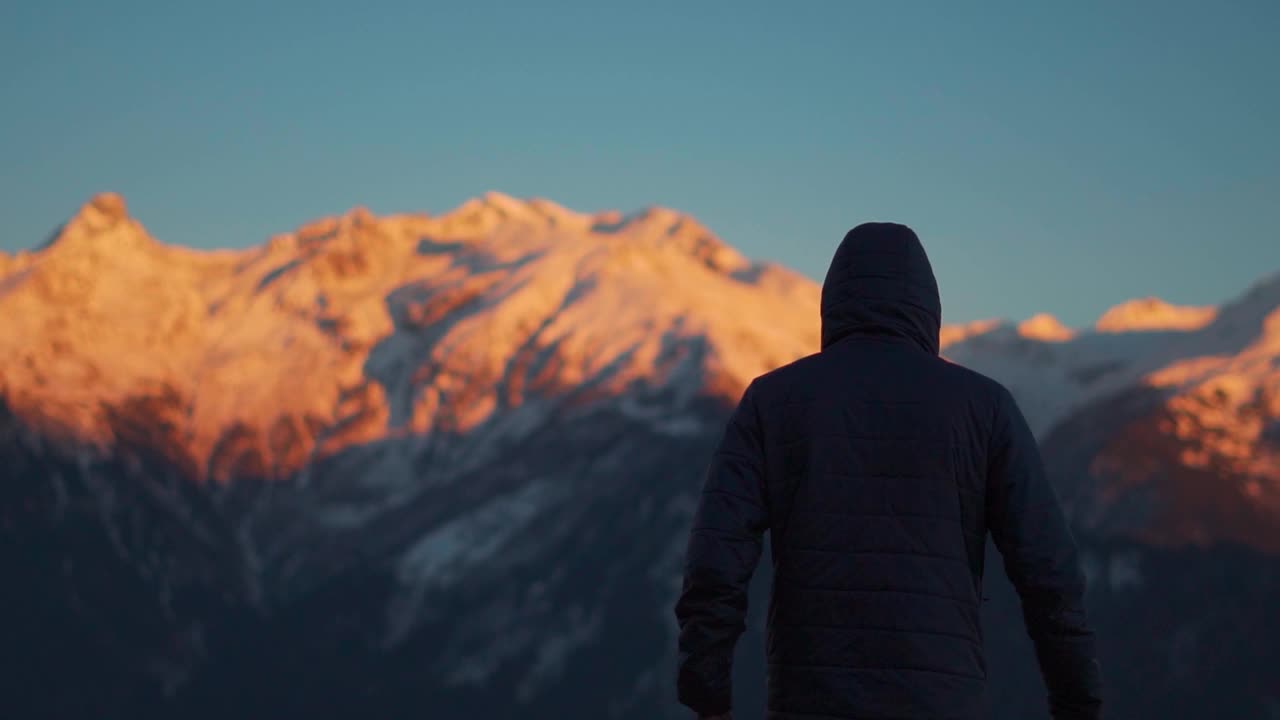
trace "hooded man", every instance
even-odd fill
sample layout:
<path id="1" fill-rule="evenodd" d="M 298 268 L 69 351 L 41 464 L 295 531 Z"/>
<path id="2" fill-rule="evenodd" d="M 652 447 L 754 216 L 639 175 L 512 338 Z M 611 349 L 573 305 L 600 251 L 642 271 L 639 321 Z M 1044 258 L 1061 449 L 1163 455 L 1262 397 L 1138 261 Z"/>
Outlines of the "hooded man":
<path id="1" fill-rule="evenodd" d="M 747 387 L 711 460 L 688 544 L 682 593 L 674 609 L 679 623 L 678 699 L 702 718 L 730 717 L 732 650 L 745 625 L 747 587 L 762 552 L 762 535 L 770 530 L 774 577 L 767 619 L 767 717 L 771 720 L 989 718 L 980 612 L 985 538 L 990 533 L 1021 600 L 1026 628 L 1034 643 L 1054 720 L 1100 718 L 1100 670 L 1084 606 L 1085 580 L 1068 524 L 1043 469 L 1035 439 L 1011 394 L 998 382 L 939 358 L 940 298 L 931 265 L 915 233 L 901 224 L 867 223 L 850 230 L 836 252 L 821 291 L 821 351 L 759 377 Z"/>

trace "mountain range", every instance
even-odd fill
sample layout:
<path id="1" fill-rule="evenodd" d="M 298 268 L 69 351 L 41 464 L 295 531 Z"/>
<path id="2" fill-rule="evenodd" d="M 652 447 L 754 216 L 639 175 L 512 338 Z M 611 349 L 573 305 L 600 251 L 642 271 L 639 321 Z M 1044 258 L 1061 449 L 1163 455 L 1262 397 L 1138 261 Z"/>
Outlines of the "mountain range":
<path id="1" fill-rule="evenodd" d="M 752 377 L 818 350 L 818 284 L 782 266 L 749 260 L 687 214 L 656 207 L 633 213 L 576 213 L 548 201 L 489 193 L 445 214 L 376 216 L 361 208 L 313 222 L 246 249 L 202 251 L 161 243 L 130 215 L 120 195 L 98 194 L 35 249 L 0 256 L 0 554 L 10 578 L 0 622 L 8 641 L 0 697 L 2 717 L 616 717 L 685 717 L 674 701 L 674 603 L 687 528 L 706 460 L 734 403 Z M 1091 328 L 1068 328 L 1047 313 L 943 327 L 943 355 L 1008 385 L 1033 427 L 1084 554 L 1112 717 L 1280 718 L 1280 347 L 1280 273 L 1271 273 L 1220 306 L 1181 306 L 1142 297 L 1107 310 Z M 988 565 L 987 641 L 997 718 L 1046 718 L 1044 694 L 1013 596 L 994 559 Z M 738 653 L 735 718 L 762 717 L 761 617 L 769 579 L 766 561 L 753 583 L 752 617 Z"/>

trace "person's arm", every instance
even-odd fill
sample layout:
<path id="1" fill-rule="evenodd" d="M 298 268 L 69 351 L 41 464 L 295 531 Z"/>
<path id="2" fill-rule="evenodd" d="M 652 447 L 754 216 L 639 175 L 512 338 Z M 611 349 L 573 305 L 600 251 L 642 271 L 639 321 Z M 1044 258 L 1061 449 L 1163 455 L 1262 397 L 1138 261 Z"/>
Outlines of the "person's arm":
<path id="1" fill-rule="evenodd" d="M 728 716 L 731 705 L 731 667 L 735 643 L 745 628 L 748 584 L 762 553 L 762 535 L 769 526 L 764 475 L 761 429 L 751 385 L 744 394 L 710 462 L 695 515 L 687 549 L 682 592 L 674 610 L 680 627 L 677 684 L 678 700 L 702 717 Z"/>
<path id="2" fill-rule="evenodd" d="M 988 525 L 997 548 L 1003 556 L 1005 570 L 1020 596 L 1026 629 L 1030 635 L 1048 691 L 1051 714 L 1057 720 L 1094 720 L 1101 716 L 1101 673 L 1095 650 L 1094 633 L 1087 620 L 1084 599 L 1086 582 L 1079 560 L 1076 545 L 1055 492 L 1047 480 L 1036 441 L 1012 395 L 1003 390 L 996 414 L 988 477 Z"/>

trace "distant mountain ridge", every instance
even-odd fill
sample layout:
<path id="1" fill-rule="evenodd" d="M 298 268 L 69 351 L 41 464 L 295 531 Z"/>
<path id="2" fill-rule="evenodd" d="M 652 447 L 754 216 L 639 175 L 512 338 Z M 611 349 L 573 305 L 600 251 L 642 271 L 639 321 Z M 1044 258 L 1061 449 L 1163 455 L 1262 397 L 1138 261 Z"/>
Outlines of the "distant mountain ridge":
<path id="1" fill-rule="evenodd" d="M 672 603 L 686 526 L 705 458 L 732 404 L 752 377 L 818 349 L 818 284 L 778 265 L 751 262 L 688 215 L 662 208 L 589 214 L 491 192 L 445 214 L 376 217 L 362 208 L 313 222 L 244 250 L 194 251 L 154 240 L 115 194 L 95 196 L 38 249 L 0 256 L 0 488 L 0 522 L 17 582 L 37 593 L 10 630 L 32 647 L 62 648 L 13 677 L 0 696 L 24 698 L 13 715 L 255 716 L 419 713 L 447 718 L 571 715 L 588 699 L 613 717 L 671 717 Z M 1142 692 L 1120 690 L 1119 708 L 1146 712 L 1147 690 L 1159 689 L 1166 713 L 1205 707 L 1218 692 L 1234 692 L 1241 718 L 1280 707 L 1280 631 L 1265 619 L 1280 585 L 1280 276 L 1273 273 L 1221 307 L 1179 307 L 1148 297 L 1109 309 L 1092 328 L 1069 328 L 1045 314 L 943 327 L 943 355 L 1009 385 L 1026 412 L 1084 547 L 1100 621 L 1118 639 L 1110 657 L 1142 669 Z M 989 649 L 1011 678 L 992 682 L 1010 717 L 1037 717 L 1039 696 L 1006 588 L 995 578 Z M 305 662 L 323 682 L 283 686 L 270 680 Z M 1210 626 L 1233 657 L 1194 655 Z M 1235 587 L 1244 608 L 1205 589 Z M 1193 670 L 1217 683 L 1196 688 L 1185 680 Z M 71 652 L 84 669 L 59 671 Z"/>
<path id="2" fill-rule="evenodd" d="M 167 383 L 192 401 L 186 426 L 196 456 L 212 453 L 218 431 L 238 422 L 284 419 L 305 437 L 309 423 L 341 424 L 344 405 L 359 406 L 362 419 L 323 439 L 307 438 L 323 452 L 385 433 L 472 428 L 532 393 L 564 398 L 585 391 L 616 394 L 632 383 L 733 396 L 754 376 L 816 344 L 816 321 L 791 323 L 795 311 L 817 311 L 813 284 L 780 266 L 752 264 L 689 217 L 657 207 L 631 216 L 573 213 L 546 201 L 523 202 L 492 193 L 437 218 L 404 215 L 378 219 L 361 209 L 315 222 L 248 250 L 203 252 L 160 244 L 129 216 L 119 196 L 98 195 L 68 222 L 47 248 L 1 259 L 0 305 L 13 320 L 0 337 L 1 389 L 19 409 L 28 396 L 90 439 L 95 436 L 94 401 L 118 398 L 150 383 Z M 700 367 L 684 367 L 678 355 L 705 343 Z M 692 373 L 684 382 L 669 382 L 671 372 Z"/>

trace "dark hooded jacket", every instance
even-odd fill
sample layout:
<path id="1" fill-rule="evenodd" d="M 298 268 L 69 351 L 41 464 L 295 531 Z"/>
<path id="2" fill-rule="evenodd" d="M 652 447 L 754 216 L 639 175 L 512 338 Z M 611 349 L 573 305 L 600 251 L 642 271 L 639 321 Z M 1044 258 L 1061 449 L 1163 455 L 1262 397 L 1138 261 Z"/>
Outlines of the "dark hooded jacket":
<path id="1" fill-rule="evenodd" d="M 985 538 L 990 533 L 1021 599 L 1025 624 L 1034 644 L 1055 719 L 1100 717 L 1100 672 L 1083 602 L 1085 583 L 1074 542 L 1054 491 L 1046 480 L 1035 440 L 1010 393 L 998 382 L 939 358 L 940 298 L 931 265 L 916 235 L 904 225 L 873 223 L 850 230 L 835 255 L 822 288 L 822 351 L 756 378 L 746 390 L 710 463 L 688 543 L 683 590 L 674 610 L 679 624 L 678 697 L 700 715 L 718 714 L 730 709 L 732 653 L 745 620 L 747 587 L 769 530 L 774 571 L 766 637 L 769 719 L 987 718 L 989 714 L 980 612 Z"/>

